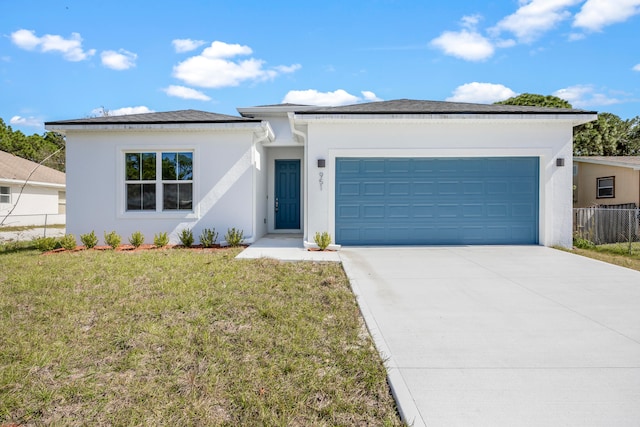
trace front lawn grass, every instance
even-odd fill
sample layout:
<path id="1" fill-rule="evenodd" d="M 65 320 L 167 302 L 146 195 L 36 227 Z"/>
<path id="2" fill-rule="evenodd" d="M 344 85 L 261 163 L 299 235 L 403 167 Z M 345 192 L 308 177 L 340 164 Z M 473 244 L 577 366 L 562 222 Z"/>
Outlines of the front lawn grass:
<path id="1" fill-rule="evenodd" d="M 386 371 L 363 324 L 355 299 L 340 264 L 284 263 L 271 260 L 234 260 L 240 248 L 209 253 L 178 250 L 133 252 L 89 251 L 43 255 L 30 251 L 0 253 L 0 424 L 39 425 L 298 425 L 401 425 L 386 380 Z"/>
<path id="2" fill-rule="evenodd" d="M 618 265 L 640 271 L 640 242 L 632 242 L 631 253 L 629 255 L 629 244 L 625 243 L 605 244 L 591 247 L 579 248 L 573 248 L 572 252 L 585 256 L 613 264 Z"/>

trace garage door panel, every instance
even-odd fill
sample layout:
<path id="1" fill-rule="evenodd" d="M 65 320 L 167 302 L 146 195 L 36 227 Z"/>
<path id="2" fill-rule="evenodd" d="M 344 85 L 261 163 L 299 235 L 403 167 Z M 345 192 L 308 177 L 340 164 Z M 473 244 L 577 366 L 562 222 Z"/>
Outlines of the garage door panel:
<path id="1" fill-rule="evenodd" d="M 360 184 L 358 183 L 342 182 L 337 184 L 336 189 L 337 194 L 341 194 L 343 196 L 360 196 Z"/>
<path id="2" fill-rule="evenodd" d="M 343 244 L 535 244 L 538 239 L 538 186 L 539 160 L 534 158 L 337 158 L 336 163 L 336 242 Z"/>
<path id="3" fill-rule="evenodd" d="M 336 214 L 337 220 L 344 219 L 342 220 L 354 219 L 358 219 L 360 216 L 360 205 L 342 205 L 338 207 Z"/>
<path id="4" fill-rule="evenodd" d="M 417 181 L 412 183 L 412 195 L 414 196 L 431 195 L 435 193 L 436 189 L 435 181 Z"/>
<path id="5" fill-rule="evenodd" d="M 487 216 L 494 218 L 507 218 L 509 213 L 509 207 L 506 203 L 500 204 L 493 203 L 491 204 L 487 204 Z"/>
<path id="6" fill-rule="evenodd" d="M 411 168 L 412 162 L 409 161 L 409 159 L 389 159 L 387 163 L 387 169 L 390 174 L 407 174 L 411 172 Z"/>
<path id="7" fill-rule="evenodd" d="M 344 158 L 337 166 L 337 172 L 343 176 L 349 174 L 356 175 L 360 175 L 360 171 L 361 161 L 360 159 L 354 159 Z"/>
<path id="8" fill-rule="evenodd" d="M 366 159 L 362 161 L 361 169 L 364 174 L 370 174 L 374 173 L 377 174 L 385 172 L 385 161 L 381 159 Z"/>
<path id="9" fill-rule="evenodd" d="M 387 193 L 391 196 L 409 196 L 411 193 L 411 184 L 408 182 L 388 182 Z"/>
<path id="10" fill-rule="evenodd" d="M 482 218 L 485 214 L 485 206 L 482 204 L 466 204 L 462 206 L 462 216 L 466 218 Z"/>
<path id="11" fill-rule="evenodd" d="M 396 219 L 411 219 L 411 207 L 409 203 L 400 205 L 398 204 L 388 206 L 388 217 Z"/>
<path id="12" fill-rule="evenodd" d="M 511 215 L 514 217 L 524 217 L 528 218 L 534 215 L 537 207 L 530 203 L 515 203 L 510 207 L 512 208 Z"/>
<path id="13" fill-rule="evenodd" d="M 366 220 L 377 219 L 385 218 L 385 205 L 362 205 L 362 219 Z"/>
<path id="14" fill-rule="evenodd" d="M 385 187 L 385 182 L 366 182 L 362 184 L 361 195 L 367 197 L 372 196 L 383 196 L 386 194 Z"/>

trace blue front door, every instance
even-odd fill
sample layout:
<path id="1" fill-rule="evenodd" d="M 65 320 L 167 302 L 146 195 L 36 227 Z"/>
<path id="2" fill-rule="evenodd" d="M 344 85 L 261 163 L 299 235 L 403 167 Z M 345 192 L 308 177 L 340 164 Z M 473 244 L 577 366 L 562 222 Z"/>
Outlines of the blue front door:
<path id="1" fill-rule="evenodd" d="M 275 216 L 275 229 L 300 229 L 300 164 L 300 160 L 275 160 L 275 198 L 274 202 Z"/>

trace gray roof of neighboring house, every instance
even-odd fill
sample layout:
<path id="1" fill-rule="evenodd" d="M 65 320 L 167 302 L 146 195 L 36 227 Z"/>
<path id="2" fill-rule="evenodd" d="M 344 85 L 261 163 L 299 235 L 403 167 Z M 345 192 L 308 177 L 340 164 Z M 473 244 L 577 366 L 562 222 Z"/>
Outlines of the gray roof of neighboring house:
<path id="1" fill-rule="evenodd" d="M 196 110 L 178 110 L 180 111 L 160 112 L 114 116 L 109 116 L 47 122 L 44 125 L 84 125 L 125 124 L 168 124 L 172 123 L 176 124 L 180 123 L 184 124 L 211 123 L 218 123 L 261 122 L 257 119 L 213 113 Z"/>
<path id="2" fill-rule="evenodd" d="M 6 152 L 0 150 L 0 179 L 24 181 L 28 179 L 33 182 L 56 184 L 65 184 L 65 173 L 56 170 L 43 165 L 38 166 L 38 164 L 29 160 L 21 158 Z M 30 178 L 28 176 L 34 171 Z"/>
<path id="3" fill-rule="evenodd" d="M 455 102 L 414 100 L 406 99 L 392 100 L 357 104 L 334 107 L 319 107 L 315 109 L 306 109 L 295 112 L 300 115 L 327 114 L 596 114 L 596 112 L 577 109 L 554 108 L 495 104 L 479 104 Z"/>
<path id="4" fill-rule="evenodd" d="M 620 167 L 625 167 L 630 168 L 636 170 L 640 170 L 640 156 L 574 156 L 574 161 Z"/>

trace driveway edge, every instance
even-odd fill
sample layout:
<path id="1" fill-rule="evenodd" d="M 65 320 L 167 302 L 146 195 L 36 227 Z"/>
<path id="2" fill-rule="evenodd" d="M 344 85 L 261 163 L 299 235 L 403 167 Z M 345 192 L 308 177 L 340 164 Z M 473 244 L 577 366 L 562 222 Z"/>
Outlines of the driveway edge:
<path id="1" fill-rule="evenodd" d="M 410 426 L 415 427 L 427 427 L 421 415 L 398 366 L 391 355 L 391 352 L 366 302 L 363 297 L 357 282 L 357 279 L 352 275 L 350 263 L 345 257 L 340 256 L 343 268 L 349 280 L 351 289 L 355 296 L 366 326 L 383 361 L 387 371 L 387 377 L 391 392 L 395 400 L 401 419 Z"/>

